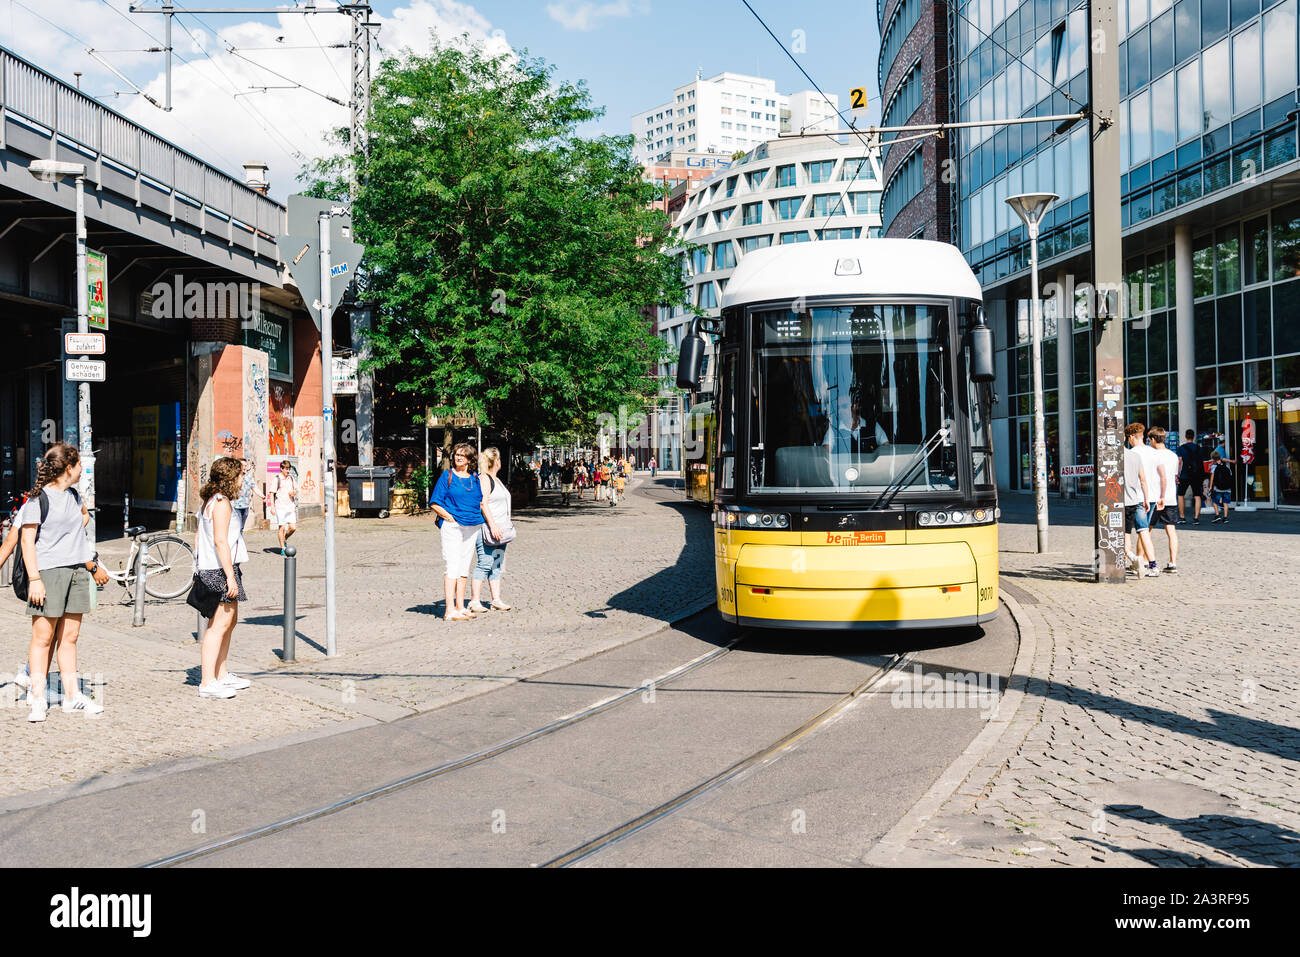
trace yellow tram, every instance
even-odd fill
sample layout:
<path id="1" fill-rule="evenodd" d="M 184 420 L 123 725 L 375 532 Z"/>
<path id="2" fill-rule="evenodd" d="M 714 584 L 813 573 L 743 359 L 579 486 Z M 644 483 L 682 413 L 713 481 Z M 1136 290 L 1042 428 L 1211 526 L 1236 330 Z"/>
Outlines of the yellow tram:
<path id="1" fill-rule="evenodd" d="M 720 319 L 696 318 L 681 347 L 678 387 L 698 391 L 706 333 L 717 337 L 707 472 L 711 478 L 718 608 L 723 618 L 747 626 L 817 629 L 959 627 L 990 621 L 998 609 L 997 501 L 990 428 L 993 335 L 983 319 L 980 285 L 955 246 L 927 241 L 882 239 L 821 241 L 753 250 L 742 259 L 725 291 Z"/>

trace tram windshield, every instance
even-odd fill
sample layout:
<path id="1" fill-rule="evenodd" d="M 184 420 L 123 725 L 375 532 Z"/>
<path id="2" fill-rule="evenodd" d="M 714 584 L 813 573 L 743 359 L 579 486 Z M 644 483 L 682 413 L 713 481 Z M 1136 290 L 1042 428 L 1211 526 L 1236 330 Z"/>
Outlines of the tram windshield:
<path id="1" fill-rule="evenodd" d="M 751 490 L 756 493 L 848 493 L 874 497 L 896 485 L 903 491 L 953 491 L 958 484 L 950 358 L 948 308 L 932 304 L 879 303 L 810 308 L 802 313 L 783 309 L 753 313 L 750 437 Z"/>

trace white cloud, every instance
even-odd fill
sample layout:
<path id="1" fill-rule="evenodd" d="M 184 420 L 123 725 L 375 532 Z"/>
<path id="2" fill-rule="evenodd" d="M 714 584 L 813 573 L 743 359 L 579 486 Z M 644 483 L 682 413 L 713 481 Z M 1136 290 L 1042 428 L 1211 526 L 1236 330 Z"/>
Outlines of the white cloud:
<path id="1" fill-rule="evenodd" d="M 128 50 L 158 45 L 163 31 L 161 17 L 124 14 L 130 0 L 106 0 L 123 15 L 95 0 L 69 0 L 56 4 L 22 0 L 77 40 L 14 3 L 0 13 L 0 32 L 5 46 L 70 83 L 74 71 L 83 71 L 82 89 L 149 129 L 230 174 L 242 177 L 241 162 L 257 160 L 268 163 L 272 197 L 281 199 L 300 188 L 295 178 L 306 160 L 326 155 L 326 132 L 349 124 L 348 110 L 311 91 L 348 101 L 349 50 L 318 48 L 350 40 L 350 19 L 339 13 L 279 14 L 277 22 L 245 21 L 226 15 L 179 16 L 174 23 L 173 112 L 165 113 L 138 96 L 112 96 L 130 88 L 85 53 L 85 42 L 92 42 L 97 51 Z M 372 49 L 372 71 L 383 57 L 403 51 L 429 52 L 434 33 L 441 42 L 456 42 L 464 34 L 493 53 L 510 52 L 504 33 L 469 4 L 452 0 L 412 0 L 379 20 L 378 49 Z M 162 54 L 102 52 L 101 56 L 162 104 L 166 95 Z"/>
<path id="2" fill-rule="evenodd" d="M 596 29 L 603 20 L 647 15 L 650 11 L 649 0 L 617 0 L 606 3 L 582 2 L 575 5 L 559 3 L 551 3 L 547 5 L 547 14 L 567 30 L 590 31 Z"/>

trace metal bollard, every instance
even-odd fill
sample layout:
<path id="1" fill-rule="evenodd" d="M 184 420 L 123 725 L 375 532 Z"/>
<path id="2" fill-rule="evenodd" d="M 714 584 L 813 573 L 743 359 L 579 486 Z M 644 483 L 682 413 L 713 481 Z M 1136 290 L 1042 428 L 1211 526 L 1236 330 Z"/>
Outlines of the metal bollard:
<path id="1" fill-rule="evenodd" d="M 285 546 L 284 551 L 285 562 L 284 567 L 283 632 L 282 662 L 289 663 L 295 661 L 296 617 L 296 548 L 292 546 Z"/>
<path id="2" fill-rule="evenodd" d="M 138 548 L 135 558 L 134 566 L 135 582 L 134 607 L 133 627 L 142 627 L 145 623 L 145 585 L 144 556 L 147 549 L 147 539 L 144 535 L 137 540 Z"/>

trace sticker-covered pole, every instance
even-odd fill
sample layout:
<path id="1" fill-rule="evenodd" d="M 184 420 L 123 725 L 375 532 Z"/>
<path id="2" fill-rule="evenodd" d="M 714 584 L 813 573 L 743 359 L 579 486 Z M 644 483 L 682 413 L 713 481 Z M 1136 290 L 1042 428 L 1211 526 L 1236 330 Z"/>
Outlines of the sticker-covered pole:
<path id="1" fill-rule="evenodd" d="M 1124 328 L 1118 291 L 1122 282 L 1118 33 L 1115 3 L 1093 2 L 1089 7 L 1091 41 L 1090 45 L 1091 221 L 1093 288 L 1091 315 L 1094 353 L 1093 402 L 1095 561 L 1096 580 L 1103 583 L 1124 583 L 1127 567 L 1124 533 L 1124 469 L 1123 465 L 1125 372 L 1123 349 Z"/>
<path id="2" fill-rule="evenodd" d="M 328 657 L 336 655 L 335 624 L 335 454 L 332 373 L 332 317 L 334 306 L 332 302 L 331 277 L 330 211 L 322 211 L 319 215 L 319 232 L 321 296 L 320 313 L 322 389 L 323 445 L 324 460 L 321 472 L 322 480 L 325 533 L 326 651 Z"/>

